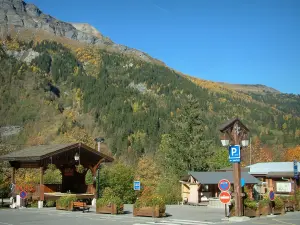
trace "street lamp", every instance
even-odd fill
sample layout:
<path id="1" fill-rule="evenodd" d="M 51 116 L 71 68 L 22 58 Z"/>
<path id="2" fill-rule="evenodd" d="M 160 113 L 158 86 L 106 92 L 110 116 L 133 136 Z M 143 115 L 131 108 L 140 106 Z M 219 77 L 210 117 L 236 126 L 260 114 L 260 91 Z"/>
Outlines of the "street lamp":
<path id="1" fill-rule="evenodd" d="M 79 161 L 80 157 L 78 153 L 76 152 L 75 156 L 74 157 L 75 161 Z"/>
<path id="2" fill-rule="evenodd" d="M 243 137 L 241 143 L 243 147 L 247 147 L 249 144 L 249 142 L 248 133 L 243 135 L 245 136 Z"/>
<path id="3" fill-rule="evenodd" d="M 225 133 L 220 137 L 221 141 L 223 147 L 229 146 L 230 140 L 227 134 Z"/>
<path id="4" fill-rule="evenodd" d="M 100 170 L 103 165 L 105 162 L 104 163 L 100 163 L 97 168 L 97 175 L 98 173 L 97 178 L 97 198 L 100 198 Z"/>
<path id="5" fill-rule="evenodd" d="M 224 136 L 221 140 L 223 146 L 228 146 L 230 142 L 234 148 L 228 147 L 233 149 L 229 156 L 230 161 L 233 163 L 234 190 L 235 208 L 236 216 L 242 216 L 242 207 L 243 209 L 242 201 L 241 178 L 241 167 L 240 163 L 241 159 L 241 155 L 237 148 L 241 145 L 244 147 L 248 146 L 249 142 L 248 137 L 249 130 L 237 117 L 227 122 L 220 127 L 220 132 L 222 132 Z"/>
<path id="6" fill-rule="evenodd" d="M 103 143 L 105 139 L 102 137 L 98 137 L 94 139 L 98 144 L 98 151 L 100 152 L 101 147 L 101 143 Z"/>

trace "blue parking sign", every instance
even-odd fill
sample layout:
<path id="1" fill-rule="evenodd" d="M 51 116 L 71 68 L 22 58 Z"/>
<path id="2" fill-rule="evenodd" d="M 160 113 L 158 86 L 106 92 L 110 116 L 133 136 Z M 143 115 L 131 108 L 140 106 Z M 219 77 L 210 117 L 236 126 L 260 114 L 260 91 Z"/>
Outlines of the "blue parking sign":
<path id="1" fill-rule="evenodd" d="M 141 187 L 140 186 L 140 181 L 134 181 L 134 190 L 135 190 L 139 191 Z"/>
<path id="2" fill-rule="evenodd" d="M 237 163 L 240 162 L 240 145 L 231 145 L 233 146 L 229 146 L 229 161 L 233 163 Z"/>

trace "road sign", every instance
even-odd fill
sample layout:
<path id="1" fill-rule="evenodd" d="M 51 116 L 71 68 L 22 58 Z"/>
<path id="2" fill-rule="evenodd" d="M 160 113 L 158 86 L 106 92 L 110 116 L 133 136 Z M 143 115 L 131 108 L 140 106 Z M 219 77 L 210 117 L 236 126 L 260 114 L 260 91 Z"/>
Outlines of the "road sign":
<path id="1" fill-rule="evenodd" d="M 227 192 L 221 192 L 219 196 L 220 201 L 224 204 L 228 204 L 229 203 L 231 199 L 231 195 Z"/>
<path id="2" fill-rule="evenodd" d="M 270 201 L 274 201 L 275 195 L 273 191 L 270 191 L 269 196 Z"/>
<path id="3" fill-rule="evenodd" d="M 230 183 L 227 179 L 223 179 L 219 181 L 218 186 L 221 191 L 228 191 L 230 188 Z"/>
<path id="4" fill-rule="evenodd" d="M 244 187 L 245 185 L 245 179 L 243 178 L 241 178 L 241 187 Z"/>
<path id="5" fill-rule="evenodd" d="M 134 181 L 134 190 L 138 190 L 139 191 L 141 187 L 140 185 L 140 181 Z"/>
<path id="6" fill-rule="evenodd" d="M 240 162 L 240 145 L 232 145 L 234 146 L 229 146 L 229 161 L 235 163 Z"/>
<path id="7" fill-rule="evenodd" d="M 294 178 L 297 179 L 298 179 L 298 163 L 295 159 L 293 164 L 294 174 Z"/>
<path id="8" fill-rule="evenodd" d="M 20 194 L 20 198 L 25 199 L 27 197 L 27 193 L 25 191 L 21 191 Z"/>

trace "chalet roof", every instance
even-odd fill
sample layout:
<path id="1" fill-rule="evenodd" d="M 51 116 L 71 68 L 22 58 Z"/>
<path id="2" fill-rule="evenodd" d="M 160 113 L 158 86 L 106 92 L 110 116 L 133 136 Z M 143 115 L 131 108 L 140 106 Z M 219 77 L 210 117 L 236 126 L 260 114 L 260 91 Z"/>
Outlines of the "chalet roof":
<path id="1" fill-rule="evenodd" d="M 235 118 L 233 119 L 232 119 L 226 122 L 222 125 L 221 125 L 219 129 L 220 129 L 221 132 L 225 132 L 228 128 L 238 121 L 240 126 L 247 131 L 249 131 L 247 127 L 241 122 L 239 118 Z"/>
<path id="2" fill-rule="evenodd" d="M 229 182 L 233 183 L 234 181 L 233 176 L 233 172 L 229 171 L 231 172 L 189 172 L 189 174 L 195 178 L 199 183 L 206 184 L 218 184 L 221 179 L 225 179 L 229 180 Z M 246 184 L 255 184 L 261 182 L 253 176 L 251 175 L 247 172 L 241 172 L 241 178 L 244 178 Z"/>
<path id="3" fill-rule="evenodd" d="M 232 167 L 227 167 L 216 170 L 218 172 L 224 172 L 233 171 L 233 167 L 231 166 Z M 249 172 L 250 170 L 250 168 L 246 167 L 241 167 L 241 172 Z"/>
<path id="4" fill-rule="evenodd" d="M 90 152 L 103 158 L 105 158 L 109 161 L 113 161 L 113 158 L 110 157 L 100 152 L 99 152 L 92 148 L 82 143 L 69 143 L 67 144 L 63 144 L 45 145 L 41 145 L 29 147 L 18 151 L 12 152 L 8 154 L 0 156 L 0 161 L 24 161 L 41 160 L 48 157 L 73 149 L 78 148 L 82 148 Z"/>
<path id="5" fill-rule="evenodd" d="M 267 162 L 263 163 L 258 163 L 247 166 L 250 170 L 250 174 L 254 175 L 273 176 L 271 177 L 278 176 L 286 176 L 293 177 L 293 162 Z M 300 174 L 300 164 L 298 161 L 298 171 Z"/>

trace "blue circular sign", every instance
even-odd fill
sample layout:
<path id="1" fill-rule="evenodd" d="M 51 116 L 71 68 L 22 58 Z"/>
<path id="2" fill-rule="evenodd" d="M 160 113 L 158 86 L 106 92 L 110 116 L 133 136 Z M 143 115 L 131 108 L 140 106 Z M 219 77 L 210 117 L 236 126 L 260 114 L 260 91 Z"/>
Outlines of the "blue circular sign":
<path id="1" fill-rule="evenodd" d="M 25 191 L 21 191 L 20 193 L 20 197 L 23 199 L 25 199 L 27 197 L 27 193 Z"/>
<path id="2" fill-rule="evenodd" d="M 228 180 L 224 179 L 223 179 L 219 181 L 218 186 L 221 191 L 228 191 L 230 188 L 230 182 Z"/>
<path id="3" fill-rule="evenodd" d="M 276 194 L 272 191 L 270 191 L 269 195 L 269 199 L 272 201 L 274 201 L 275 195 Z"/>

